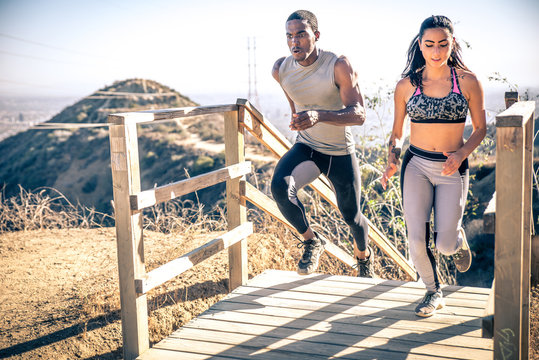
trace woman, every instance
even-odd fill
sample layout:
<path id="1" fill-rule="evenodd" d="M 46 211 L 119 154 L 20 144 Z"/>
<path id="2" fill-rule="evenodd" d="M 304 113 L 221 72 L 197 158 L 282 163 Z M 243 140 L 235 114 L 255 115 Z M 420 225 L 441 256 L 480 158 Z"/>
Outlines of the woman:
<path id="1" fill-rule="evenodd" d="M 445 255 L 452 255 L 457 269 L 462 272 L 467 271 L 471 264 L 471 254 L 461 223 L 468 190 L 468 156 L 480 144 L 486 133 L 485 109 L 481 84 L 462 62 L 460 48 L 453 35 L 453 25 L 446 16 L 431 16 L 422 22 L 419 33 L 410 45 L 405 71 L 395 90 L 395 114 L 393 128 L 389 143 L 388 165 L 381 179 L 384 190 L 388 180 L 397 170 L 402 141 L 405 116 L 410 117 L 410 146 L 404 156 L 401 172 L 404 214 L 407 226 L 411 258 L 428 291 L 415 310 L 416 314 L 423 317 L 431 316 L 444 305 L 442 293 L 437 275 L 435 259 L 429 247 L 430 213 L 434 210 L 434 242 L 438 251 Z M 463 133 L 468 110 L 471 116 L 473 131 L 467 142 L 463 142 Z"/>

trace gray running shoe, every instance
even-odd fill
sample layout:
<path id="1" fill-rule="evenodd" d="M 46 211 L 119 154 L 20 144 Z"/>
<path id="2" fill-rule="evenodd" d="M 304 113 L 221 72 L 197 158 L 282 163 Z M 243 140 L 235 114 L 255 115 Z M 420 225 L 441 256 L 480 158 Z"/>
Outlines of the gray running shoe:
<path id="1" fill-rule="evenodd" d="M 441 290 L 434 292 L 427 292 L 423 299 L 417 306 L 415 310 L 415 315 L 422 317 L 429 317 L 435 314 L 436 310 L 441 309 L 444 305 L 443 295 Z"/>
<path id="2" fill-rule="evenodd" d="M 373 278 L 374 275 L 373 268 L 372 260 L 373 256 L 373 252 L 372 248 L 368 247 L 369 251 L 369 257 L 365 259 L 360 259 L 356 257 L 357 265 L 357 277 L 360 277 Z"/>
<path id="3" fill-rule="evenodd" d="M 317 233 L 315 233 L 315 238 L 308 240 L 302 241 L 297 247 L 304 247 L 304 252 L 298 264 L 297 273 L 300 275 L 308 275 L 316 271 L 318 267 L 320 257 L 324 251 L 324 246 L 327 240 Z"/>
<path id="4" fill-rule="evenodd" d="M 459 230 L 461 234 L 463 242 L 461 247 L 453 256 L 453 260 L 456 267 L 459 272 L 466 272 L 470 268 L 472 260 L 472 256 L 471 252 L 466 236 L 464 229 L 460 228 Z"/>

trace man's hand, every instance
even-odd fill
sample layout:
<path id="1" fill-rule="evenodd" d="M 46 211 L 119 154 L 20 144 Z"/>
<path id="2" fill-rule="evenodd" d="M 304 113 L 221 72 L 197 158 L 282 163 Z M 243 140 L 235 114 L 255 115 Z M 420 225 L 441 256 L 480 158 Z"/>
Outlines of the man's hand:
<path id="1" fill-rule="evenodd" d="M 290 123 L 289 128 L 294 131 L 303 130 L 307 129 L 315 125 L 319 120 L 319 115 L 318 111 L 312 110 L 304 111 L 297 113 L 292 114 L 292 119 Z"/>

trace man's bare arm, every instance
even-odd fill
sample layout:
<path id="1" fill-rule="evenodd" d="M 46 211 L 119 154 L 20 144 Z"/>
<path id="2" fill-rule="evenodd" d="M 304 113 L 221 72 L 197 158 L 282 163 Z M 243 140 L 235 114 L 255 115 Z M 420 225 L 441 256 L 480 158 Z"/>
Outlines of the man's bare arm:
<path id="1" fill-rule="evenodd" d="M 276 81 L 280 84 L 279 69 L 286 57 L 282 57 L 276 61 L 272 69 L 272 75 Z M 295 109 L 295 105 L 284 89 L 283 90 L 283 91 L 289 103 L 289 105 L 291 109 L 291 113 L 295 115 L 296 110 Z"/>
<path id="2" fill-rule="evenodd" d="M 357 73 L 353 70 L 351 65 L 346 57 L 342 56 L 337 61 L 335 65 L 335 82 L 339 89 L 341 99 L 345 108 L 337 111 L 320 110 L 316 111 L 308 111 L 297 114 L 295 121 L 293 130 L 303 130 L 311 127 L 318 122 L 323 122 L 338 126 L 343 126 L 362 125 L 366 118 L 363 97 L 360 91 Z"/>

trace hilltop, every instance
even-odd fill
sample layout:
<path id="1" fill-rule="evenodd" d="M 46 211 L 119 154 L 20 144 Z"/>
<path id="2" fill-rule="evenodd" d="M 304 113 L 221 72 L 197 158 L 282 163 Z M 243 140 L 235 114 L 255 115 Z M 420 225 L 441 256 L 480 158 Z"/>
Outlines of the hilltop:
<path id="1" fill-rule="evenodd" d="M 44 187 L 57 189 L 71 202 L 94 208 L 99 212 L 111 213 L 112 187 L 108 130 L 107 126 L 92 128 L 40 130 L 29 130 L 19 133 L 0 142 L 0 185 L 4 186 L 4 197 L 9 198 L 20 191 L 19 186 L 32 191 Z M 222 141 L 223 127 L 222 115 L 218 114 L 139 128 L 139 151 L 141 166 L 142 188 L 150 188 L 157 184 L 161 185 L 224 166 L 223 146 L 212 146 L 211 141 Z M 151 80 L 137 79 L 127 79 L 103 88 L 68 107 L 52 118 L 47 123 L 75 123 L 106 124 L 108 115 L 112 113 L 153 109 L 185 107 L 199 105 L 187 97 L 168 87 Z M 214 193 L 224 191 L 224 185 L 198 193 L 199 201 L 212 206 L 219 197 Z M 206 146 L 201 146 L 201 141 L 205 142 Z M 189 169 L 189 174 L 183 169 Z"/>

